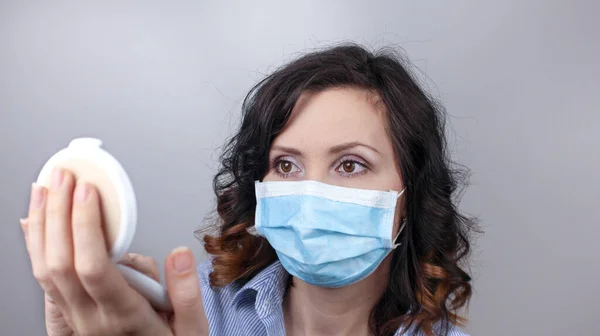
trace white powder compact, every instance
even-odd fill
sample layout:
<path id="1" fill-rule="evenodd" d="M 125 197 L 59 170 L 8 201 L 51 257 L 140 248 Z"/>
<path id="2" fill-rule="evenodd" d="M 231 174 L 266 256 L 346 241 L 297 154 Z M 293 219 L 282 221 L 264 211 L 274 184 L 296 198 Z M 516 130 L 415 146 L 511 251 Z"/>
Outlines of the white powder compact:
<path id="1" fill-rule="evenodd" d="M 110 154 L 102 148 L 102 141 L 94 138 L 78 138 L 71 141 L 69 145 L 52 156 L 43 167 L 37 179 L 37 184 L 48 187 L 50 182 L 50 175 L 55 167 L 61 167 L 73 173 L 77 180 L 83 180 L 95 186 L 100 196 L 105 238 L 111 260 L 116 263 L 122 259 L 127 252 L 131 244 L 135 233 L 137 222 L 137 204 L 135 194 L 130 179 L 121 164 Z M 166 289 L 158 282 L 142 273 L 122 264 L 115 264 L 129 284 L 147 299 L 159 311 L 173 311 Z"/>

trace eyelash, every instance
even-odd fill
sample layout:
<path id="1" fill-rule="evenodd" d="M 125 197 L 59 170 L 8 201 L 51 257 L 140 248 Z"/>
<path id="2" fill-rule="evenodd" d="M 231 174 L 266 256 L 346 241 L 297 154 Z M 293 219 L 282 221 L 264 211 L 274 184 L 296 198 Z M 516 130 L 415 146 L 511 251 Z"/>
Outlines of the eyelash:
<path id="1" fill-rule="evenodd" d="M 343 157 L 334 164 L 336 170 L 341 176 L 346 177 L 354 177 L 363 175 L 370 171 L 370 168 L 367 162 L 353 157 Z M 293 173 L 282 173 L 279 169 L 279 165 L 283 162 L 288 162 L 295 166 L 299 168 L 298 165 L 291 160 L 284 157 L 280 157 L 272 161 L 271 168 L 279 177 L 285 178 L 289 178 Z M 358 165 L 364 169 L 364 170 L 357 173 L 350 173 L 340 172 L 339 170 L 344 163 L 353 163 Z"/>

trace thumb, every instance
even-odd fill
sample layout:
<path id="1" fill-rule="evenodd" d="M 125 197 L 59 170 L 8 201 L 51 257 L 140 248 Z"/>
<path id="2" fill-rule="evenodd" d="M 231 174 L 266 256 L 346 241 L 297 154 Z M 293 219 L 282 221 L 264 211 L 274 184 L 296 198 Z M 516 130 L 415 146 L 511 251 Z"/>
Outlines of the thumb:
<path id="1" fill-rule="evenodd" d="M 186 247 L 181 247 L 173 250 L 167 258 L 165 265 L 165 272 L 166 284 L 173 308 L 173 314 L 172 328 L 176 336 L 199 335 L 208 335 L 208 324 L 203 305 L 199 279 L 194 258 L 190 249 Z"/>

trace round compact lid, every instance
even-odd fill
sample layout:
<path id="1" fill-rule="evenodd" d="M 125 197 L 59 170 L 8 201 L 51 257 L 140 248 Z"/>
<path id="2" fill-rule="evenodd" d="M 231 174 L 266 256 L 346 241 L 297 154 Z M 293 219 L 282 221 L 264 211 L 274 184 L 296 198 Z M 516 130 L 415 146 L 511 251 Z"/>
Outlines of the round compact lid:
<path id="1" fill-rule="evenodd" d="M 116 262 L 120 260 L 129 249 L 134 236 L 137 222 L 137 206 L 134 191 L 130 179 L 121 164 L 110 154 L 102 148 L 102 141 L 94 138 L 78 138 L 71 141 L 67 148 L 62 149 L 50 158 L 43 167 L 37 179 L 37 184 L 48 187 L 52 171 L 56 167 L 60 167 L 73 173 L 77 180 L 88 182 L 96 187 L 100 196 L 105 238 L 111 259 Z"/>

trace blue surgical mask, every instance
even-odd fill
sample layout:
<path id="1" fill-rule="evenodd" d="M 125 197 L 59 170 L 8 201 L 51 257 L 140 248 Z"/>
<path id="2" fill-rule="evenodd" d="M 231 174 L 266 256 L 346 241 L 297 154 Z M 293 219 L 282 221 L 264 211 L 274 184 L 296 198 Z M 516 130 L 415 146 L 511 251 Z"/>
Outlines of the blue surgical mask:
<path id="1" fill-rule="evenodd" d="M 331 288 L 342 287 L 358 282 L 373 273 L 388 254 L 399 245 L 394 242 L 404 227 L 404 222 L 396 237 L 392 237 L 397 199 L 404 192 L 366 190 L 334 186 L 315 181 L 294 181 L 260 182 L 256 181 L 255 186 L 257 202 L 254 233 L 266 238 L 275 250 L 284 268 L 292 275 L 312 285 Z"/>

